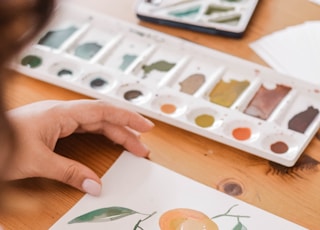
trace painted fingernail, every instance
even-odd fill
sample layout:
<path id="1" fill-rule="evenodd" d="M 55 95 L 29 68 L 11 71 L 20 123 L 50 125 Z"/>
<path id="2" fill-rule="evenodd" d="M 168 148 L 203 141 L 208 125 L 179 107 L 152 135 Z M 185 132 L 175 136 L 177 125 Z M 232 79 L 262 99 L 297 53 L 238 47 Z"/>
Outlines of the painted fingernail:
<path id="1" fill-rule="evenodd" d="M 90 179 L 85 179 L 82 184 L 82 187 L 84 191 L 91 195 L 95 196 L 99 196 L 101 192 L 101 185 L 95 181 Z"/>

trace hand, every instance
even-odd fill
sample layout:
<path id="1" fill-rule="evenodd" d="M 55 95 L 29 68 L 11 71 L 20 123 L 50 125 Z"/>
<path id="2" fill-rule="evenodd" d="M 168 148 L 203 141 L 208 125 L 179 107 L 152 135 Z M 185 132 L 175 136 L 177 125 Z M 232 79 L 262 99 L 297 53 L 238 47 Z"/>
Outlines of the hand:
<path id="1" fill-rule="evenodd" d="M 31 104 L 8 111 L 8 116 L 15 130 L 17 139 L 16 148 L 5 176 L 6 180 L 12 180 L 33 177 L 44 177 L 60 181 L 93 195 L 100 195 L 101 183 L 100 179 L 92 170 L 76 161 L 64 157 L 53 152 L 58 139 L 68 136 L 73 133 L 89 132 L 102 134 L 116 143 L 122 145 L 129 151 L 139 156 L 146 156 L 149 152 L 145 145 L 139 141 L 138 132 L 145 132 L 150 130 L 154 126 L 152 122 L 138 114 L 127 110 L 115 107 L 105 102 L 97 100 L 76 100 L 72 101 L 44 101 Z"/>

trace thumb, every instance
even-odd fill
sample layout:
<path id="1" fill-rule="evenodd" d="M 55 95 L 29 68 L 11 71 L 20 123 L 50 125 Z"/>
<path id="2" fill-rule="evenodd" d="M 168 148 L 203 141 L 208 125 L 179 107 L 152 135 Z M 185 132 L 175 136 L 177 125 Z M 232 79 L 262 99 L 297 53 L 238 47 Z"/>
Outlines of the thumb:
<path id="1" fill-rule="evenodd" d="M 51 152 L 48 154 L 43 154 L 46 156 L 44 162 L 40 162 L 40 165 L 37 167 L 39 176 L 59 181 L 72 186 L 82 191 L 94 196 L 99 196 L 101 192 L 101 181 L 99 177 L 90 169 L 86 166 L 76 161 L 62 156 L 55 153 L 48 149 Z"/>

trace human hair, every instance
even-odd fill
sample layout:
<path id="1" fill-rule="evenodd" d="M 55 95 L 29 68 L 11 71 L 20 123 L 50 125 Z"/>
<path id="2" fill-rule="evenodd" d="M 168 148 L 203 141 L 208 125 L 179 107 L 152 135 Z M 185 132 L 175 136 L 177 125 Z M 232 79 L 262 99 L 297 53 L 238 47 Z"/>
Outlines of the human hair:
<path id="1" fill-rule="evenodd" d="M 6 69 L 8 65 L 15 55 L 16 55 L 42 30 L 49 20 L 55 6 L 55 0 L 0 0 L 0 35 L 1 33 L 0 42 L 0 144 L 1 148 L 0 153 L 0 173 L 6 161 L 14 149 L 14 133 L 6 116 L 5 112 L 6 110 L 5 105 L 4 92 L 6 81 L 10 76 L 8 76 L 10 72 Z"/>

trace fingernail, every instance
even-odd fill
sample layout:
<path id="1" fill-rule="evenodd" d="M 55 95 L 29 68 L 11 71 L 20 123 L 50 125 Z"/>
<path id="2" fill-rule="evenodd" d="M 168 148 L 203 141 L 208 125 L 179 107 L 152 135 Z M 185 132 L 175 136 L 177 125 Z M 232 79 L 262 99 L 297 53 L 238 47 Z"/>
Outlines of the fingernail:
<path id="1" fill-rule="evenodd" d="M 151 120 L 147 119 L 146 120 L 149 125 L 149 126 L 154 127 L 155 126 L 153 122 Z"/>
<path id="2" fill-rule="evenodd" d="M 85 179 L 82 184 L 82 187 L 84 191 L 91 195 L 95 196 L 99 196 L 101 192 L 101 185 L 95 181 L 90 179 Z"/>

